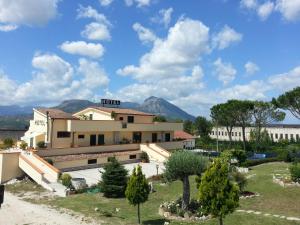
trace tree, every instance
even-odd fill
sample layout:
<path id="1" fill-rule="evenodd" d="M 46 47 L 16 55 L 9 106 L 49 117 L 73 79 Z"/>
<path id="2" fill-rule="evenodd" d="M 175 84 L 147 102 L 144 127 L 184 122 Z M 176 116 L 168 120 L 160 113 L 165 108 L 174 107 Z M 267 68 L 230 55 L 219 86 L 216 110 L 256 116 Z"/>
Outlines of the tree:
<path id="1" fill-rule="evenodd" d="M 236 125 L 241 127 L 242 131 L 243 143 L 243 149 L 246 150 L 246 138 L 245 131 L 246 127 L 250 125 L 252 121 L 252 113 L 254 108 L 254 104 L 252 101 L 244 100 L 245 101 L 239 100 L 230 100 L 231 104 L 234 104 L 233 108 L 235 108 L 236 124 Z"/>
<path id="2" fill-rule="evenodd" d="M 140 224 L 140 204 L 145 202 L 149 199 L 148 198 L 150 192 L 150 188 L 144 174 L 143 175 L 141 167 L 139 164 L 135 169 L 134 167 L 132 174 L 129 179 L 125 193 L 126 197 L 131 205 L 137 206 L 138 223 Z"/>
<path id="3" fill-rule="evenodd" d="M 13 146 L 14 142 L 12 138 L 5 138 L 3 141 L 3 143 L 6 149 L 7 148 L 11 148 Z"/>
<path id="4" fill-rule="evenodd" d="M 194 125 L 192 121 L 190 120 L 185 120 L 183 126 L 184 131 L 190 134 L 193 134 L 194 132 Z"/>
<path id="5" fill-rule="evenodd" d="M 227 102 L 222 104 L 220 104 L 214 105 L 211 109 L 211 117 L 216 125 L 219 126 L 219 125 L 224 126 L 225 126 L 227 131 L 230 143 L 231 146 L 232 140 L 232 130 L 235 125 L 236 127 L 237 122 L 236 111 L 236 104 L 230 101 Z"/>
<path id="6" fill-rule="evenodd" d="M 285 116 L 285 113 L 278 110 L 272 103 L 268 102 L 259 101 L 255 101 L 254 104 L 253 113 L 256 137 L 256 143 L 259 144 L 261 140 L 261 134 L 262 128 L 272 123 L 277 122 L 284 120 Z"/>
<path id="7" fill-rule="evenodd" d="M 188 151 L 182 150 L 181 151 L 177 151 L 171 155 L 165 165 L 165 175 L 167 179 L 167 180 L 171 181 L 178 180 L 182 181 L 183 184 L 182 207 L 183 210 L 186 210 L 189 204 L 190 200 L 190 189 L 189 176 L 192 175 L 199 175 L 203 172 L 206 167 L 207 163 L 207 158 L 197 155 L 194 153 Z"/>
<path id="8" fill-rule="evenodd" d="M 214 161 L 203 175 L 201 179 L 201 183 L 199 187 L 199 199 L 205 212 L 219 218 L 219 224 L 222 225 L 223 223 L 223 218 L 228 214 L 233 212 L 239 205 L 239 190 L 238 186 L 234 182 L 230 181 L 229 174 L 229 166 L 227 160 L 220 158 L 214 159 Z"/>
<path id="9" fill-rule="evenodd" d="M 273 105 L 275 105 L 275 107 L 287 110 L 298 119 L 300 119 L 300 87 L 297 87 L 293 89 L 293 90 L 285 92 L 284 94 L 280 95 L 277 99 L 273 98 L 272 101 Z"/>
<path id="10" fill-rule="evenodd" d="M 25 150 L 28 146 L 29 145 L 25 142 L 23 140 L 20 144 L 20 148 L 23 150 Z"/>
<path id="11" fill-rule="evenodd" d="M 197 132 L 200 137 L 205 137 L 209 136 L 210 133 L 212 129 L 212 123 L 204 117 L 200 116 L 198 116 L 195 120 L 194 125 Z"/>
<path id="12" fill-rule="evenodd" d="M 110 162 L 104 166 L 104 171 L 102 174 L 102 181 L 100 182 L 100 186 L 103 192 L 105 197 L 114 198 L 120 197 L 124 197 L 127 183 L 127 178 L 128 172 L 124 167 L 124 166 L 119 163 L 115 158 L 116 157 L 112 157 L 111 159 L 110 157 Z"/>
<path id="13" fill-rule="evenodd" d="M 167 122 L 167 120 L 164 116 L 158 115 L 153 118 L 153 122 Z"/>

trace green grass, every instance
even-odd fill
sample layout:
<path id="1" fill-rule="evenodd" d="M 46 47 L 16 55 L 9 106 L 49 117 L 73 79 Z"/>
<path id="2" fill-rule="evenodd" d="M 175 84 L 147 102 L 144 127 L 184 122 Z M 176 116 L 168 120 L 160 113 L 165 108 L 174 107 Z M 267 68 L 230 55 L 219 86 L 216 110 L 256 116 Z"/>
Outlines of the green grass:
<path id="1" fill-rule="evenodd" d="M 24 181 L 13 183 L 15 184 L 9 184 L 5 185 L 5 190 L 10 192 L 14 194 L 22 194 L 27 192 L 38 193 L 46 192 L 46 190 L 41 186 L 29 180 L 22 180 Z"/>
<path id="2" fill-rule="evenodd" d="M 287 216 L 300 217 L 300 188 L 292 187 L 284 188 L 272 182 L 272 175 L 276 170 L 280 170 L 284 171 L 288 168 L 288 164 L 275 162 L 261 165 L 254 167 L 249 174 L 257 174 L 249 180 L 247 190 L 259 193 L 262 196 L 251 199 L 241 200 L 239 209 L 253 210 L 265 213 L 277 214 Z M 107 221 L 103 224 L 125 224 L 129 225 L 136 224 L 136 208 L 129 205 L 126 199 L 107 199 L 98 194 L 81 194 L 63 198 L 38 200 L 36 203 L 42 203 L 61 208 L 66 208 L 93 218 L 100 221 Z M 143 224 L 152 225 L 160 225 L 164 224 L 164 219 L 158 215 L 158 209 L 160 204 L 165 201 L 176 200 L 182 193 L 182 183 L 178 181 L 168 185 L 163 186 L 158 183 L 154 184 L 156 192 L 149 196 L 149 201 L 142 205 L 141 212 Z M 246 214 L 239 211 L 225 217 L 224 224 L 233 225 L 289 225 L 300 224 L 299 222 L 288 221 L 284 219 L 277 218 L 260 215 Z M 194 223 L 172 221 L 170 224 L 174 225 L 185 224 L 192 224 L 215 225 L 219 223 L 216 219 L 211 219 L 210 221 Z M 195 199 L 197 196 L 195 177 L 191 177 L 191 194 Z M 116 207 L 121 209 L 117 214 L 115 211 Z M 100 211 L 95 212 L 96 206 Z"/>

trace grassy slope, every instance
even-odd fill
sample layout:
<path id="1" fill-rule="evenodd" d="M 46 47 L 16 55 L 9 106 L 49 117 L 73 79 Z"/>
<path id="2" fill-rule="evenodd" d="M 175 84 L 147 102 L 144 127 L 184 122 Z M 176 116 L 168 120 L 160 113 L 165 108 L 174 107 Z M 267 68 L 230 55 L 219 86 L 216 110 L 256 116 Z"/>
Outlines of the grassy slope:
<path id="1" fill-rule="evenodd" d="M 253 199 L 241 200 L 240 205 L 240 209 L 247 209 L 282 215 L 300 217 L 300 188 L 283 188 L 276 184 L 272 184 L 272 173 L 277 170 L 286 170 L 288 165 L 284 163 L 270 163 L 254 167 L 250 174 L 257 174 L 249 180 L 248 190 L 259 192 L 261 196 Z M 98 194 L 81 194 L 64 198 L 39 200 L 37 203 L 43 203 L 60 208 L 67 208 L 94 218 L 98 218 L 107 222 L 107 224 L 135 224 L 136 220 L 136 208 L 129 205 L 125 199 L 108 199 L 103 197 Z M 142 205 L 142 219 L 144 224 L 164 224 L 164 220 L 158 215 L 158 206 L 164 201 L 175 200 L 181 194 L 182 188 L 182 183 L 177 181 L 169 185 L 162 186 L 155 183 L 156 192 L 150 195 L 149 201 Z M 267 225 L 291 225 L 300 223 L 288 221 L 283 219 L 268 217 L 261 215 L 246 214 L 237 212 L 226 217 L 224 224 L 237 225 L 256 225 L 260 224 Z M 191 188 L 192 196 L 196 198 L 197 192 L 195 185 L 194 176 L 191 179 Z M 217 220 L 213 219 L 200 224 L 207 225 L 219 224 Z M 113 217 L 105 217 L 103 214 L 104 211 L 113 213 Z M 195 223 L 172 222 L 171 225 L 188 224 L 197 224 Z M 115 213 L 115 208 L 120 208 L 120 212 Z M 95 212 L 95 207 L 99 208 L 100 212 Z"/>

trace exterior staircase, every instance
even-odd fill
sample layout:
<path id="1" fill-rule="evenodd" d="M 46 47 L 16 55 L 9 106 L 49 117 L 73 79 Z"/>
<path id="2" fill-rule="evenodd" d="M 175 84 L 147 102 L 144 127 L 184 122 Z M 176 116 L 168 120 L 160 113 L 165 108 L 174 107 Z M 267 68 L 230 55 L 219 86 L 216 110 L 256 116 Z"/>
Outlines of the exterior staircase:
<path id="1" fill-rule="evenodd" d="M 140 144 L 140 150 L 147 153 L 149 155 L 150 161 L 154 161 L 163 163 L 164 162 L 169 158 L 170 154 L 169 152 L 161 147 L 154 143 L 150 143 L 152 144 Z"/>
<path id="2" fill-rule="evenodd" d="M 34 153 L 32 152 L 26 152 L 24 151 L 20 153 L 19 158 L 19 167 L 29 176 L 37 183 L 44 187 L 44 188 L 49 190 L 60 196 L 65 196 L 65 191 L 64 193 L 65 188 L 63 185 L 57 182 L 59 177 L 60 171 L 51 165 L 46 161 Z"/>

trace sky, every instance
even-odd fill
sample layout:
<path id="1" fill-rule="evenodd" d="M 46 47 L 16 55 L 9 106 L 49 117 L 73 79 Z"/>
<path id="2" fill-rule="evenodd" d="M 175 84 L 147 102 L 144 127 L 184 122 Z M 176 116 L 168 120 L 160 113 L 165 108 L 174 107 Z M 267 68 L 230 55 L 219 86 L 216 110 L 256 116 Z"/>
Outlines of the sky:
<path id="1" fill-rule="evenodd" d="M 0 105 L 54 105 L 66 99 L 86 99 L 97 102 L 102 98 L 108 98 L 141 103 L 145 99 L 151 96 L 161 97 L 175 104 L 193 115 L 209 115 L 209 110 L 212 105 L 232 99 L 244 99 L 268 101 L 293 88 L 300 85 L 300 0 L 123 0 L 4 0 L 0 0 Z"/>

